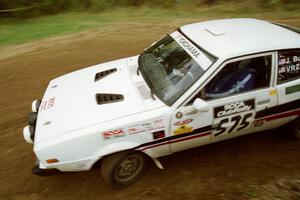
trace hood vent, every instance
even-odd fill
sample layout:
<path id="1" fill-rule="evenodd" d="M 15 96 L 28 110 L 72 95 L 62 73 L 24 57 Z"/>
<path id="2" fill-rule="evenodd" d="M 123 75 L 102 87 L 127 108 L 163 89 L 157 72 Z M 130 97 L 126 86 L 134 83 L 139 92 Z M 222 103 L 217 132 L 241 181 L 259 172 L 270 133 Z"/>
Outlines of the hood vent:
<path id="1" fill-rule="evenodd" d="M 96 100 L 99 105 L 104 104 L 117 102 L 122 101 L 124 100 L 124 96 L 121 94 L 108 94 L 98 93 L 100 94 L 96 94 Z"/>
<path id="2" fill-rule="evenodd" d="M 117 69 L 115 68 L 107 70 L 97 73 L 95 76 L 95 82 L 98 81 L 103 78 L 117 71 Z"/>

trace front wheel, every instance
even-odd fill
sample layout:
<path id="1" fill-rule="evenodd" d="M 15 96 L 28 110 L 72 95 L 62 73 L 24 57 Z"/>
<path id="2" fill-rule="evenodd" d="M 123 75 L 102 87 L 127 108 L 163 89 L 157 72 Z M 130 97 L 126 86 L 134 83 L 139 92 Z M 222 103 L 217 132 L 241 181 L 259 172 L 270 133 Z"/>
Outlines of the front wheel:
<path id="1" fill-rule="evenodd" d="M 148 157 L 144 154 L 140 152 L 134 151 L 125 151 L 110 155 L 103 160 L 101 167 L 101 173 L 106 182 L 115 188 L 122 188 L 131 185 L 136 182 L 141 178 L 145 171 L 147 166 L 148 161 Z"/>

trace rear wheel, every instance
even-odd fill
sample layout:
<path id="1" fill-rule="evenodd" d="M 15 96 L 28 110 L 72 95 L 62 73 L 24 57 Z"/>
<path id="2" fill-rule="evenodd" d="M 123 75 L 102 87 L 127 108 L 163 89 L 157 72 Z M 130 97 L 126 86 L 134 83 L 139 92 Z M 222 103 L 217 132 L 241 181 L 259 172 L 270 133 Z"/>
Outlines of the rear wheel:
<path id="1" fill-rule="evenodd" d="M 134 151 L 125 151 L 110 155 L 103 160 L 101 167 L 101 173 L 106 182 L 115 188 L 122 188 L 131 185 L 136 182 L 141 178 L 145 171 L 147 166 L 148 161 L 148 157 L 144 154 L 140 152 Z"/>

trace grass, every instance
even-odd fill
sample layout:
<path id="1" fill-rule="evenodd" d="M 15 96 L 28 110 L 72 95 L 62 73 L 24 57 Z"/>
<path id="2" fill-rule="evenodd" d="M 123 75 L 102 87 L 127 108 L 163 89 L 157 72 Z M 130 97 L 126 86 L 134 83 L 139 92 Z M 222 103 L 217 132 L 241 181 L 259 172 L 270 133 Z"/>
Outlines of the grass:
<path id="1" fill-rule="evenodd" d="M 251 1 L 244 1 L 241 3 L 222 3 L 211 6 L 195 5 L 197 6 L 183 5 L 170 8 L 137 7 L 116 8 L 112 11 L 92 12 L 89 13 L 85 12 L 71 12 L 49 16 L 45 16 L 31 19 L 21 20 L 0 20 L 0 47 L 16 44 L 24 43 L 36 40 L 62 35 L 77 33 L 84 30 L 97 28 L 96 29 L 110 26 L 116 23 L 126 23 L 152 21 L 154 25 L 157 22 L 180 19 L 182 18 L 201 19 L 227 18 L 232 17 L 248 17 L 280 19 L 281 18 L 300 18 L 300 3 L 283 6 L 277 5 L 263 7 Z"/>
<path id="2" fill-rule="evenodd" d="M 9 22 L 2 22 L 0 25 L 1 26 L 0 33 L 0 46 L 3 46 L 11 44 L 23 43 L 28 41 L 41 39 L 63 34 L 70 33 L 78 32 L 82 30 L 90 28 L 96 25 L 96 23 L 89 23 L 89 21 L 85 20 L 78 15 L 67 13 L 69 14 L 64 14 L 52 16 L 49 16 L 38 18 L 16 22 L 17 21 Z"/>

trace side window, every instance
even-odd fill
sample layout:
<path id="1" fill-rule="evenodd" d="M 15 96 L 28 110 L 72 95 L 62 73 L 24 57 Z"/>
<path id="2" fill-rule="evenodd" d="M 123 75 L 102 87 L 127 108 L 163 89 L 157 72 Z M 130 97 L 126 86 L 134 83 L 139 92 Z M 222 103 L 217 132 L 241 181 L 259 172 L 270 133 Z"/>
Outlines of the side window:
<path id="1" fill-rule="evenodd" d="M 300 78 L 300 51 L 299 49 L 297 50 L 291 50 L 279 51 L 278 54 L 278 82 L 279 84 Z"/>
<path id="2" fill-rule="evenodd" d="M 206 85 L 204 89 L 189 102 L 189 104 L 193 102 L 196 98 L 200 98 L 204 100 L 210 100 L 214 99 L 227 97 L 231 95 L 256 89 L 268 87 L 270 86 L 271 70 L 272 62 L 272 57 L 271 55 L 265 56 L 246 59 L 229 63 Z"/>

